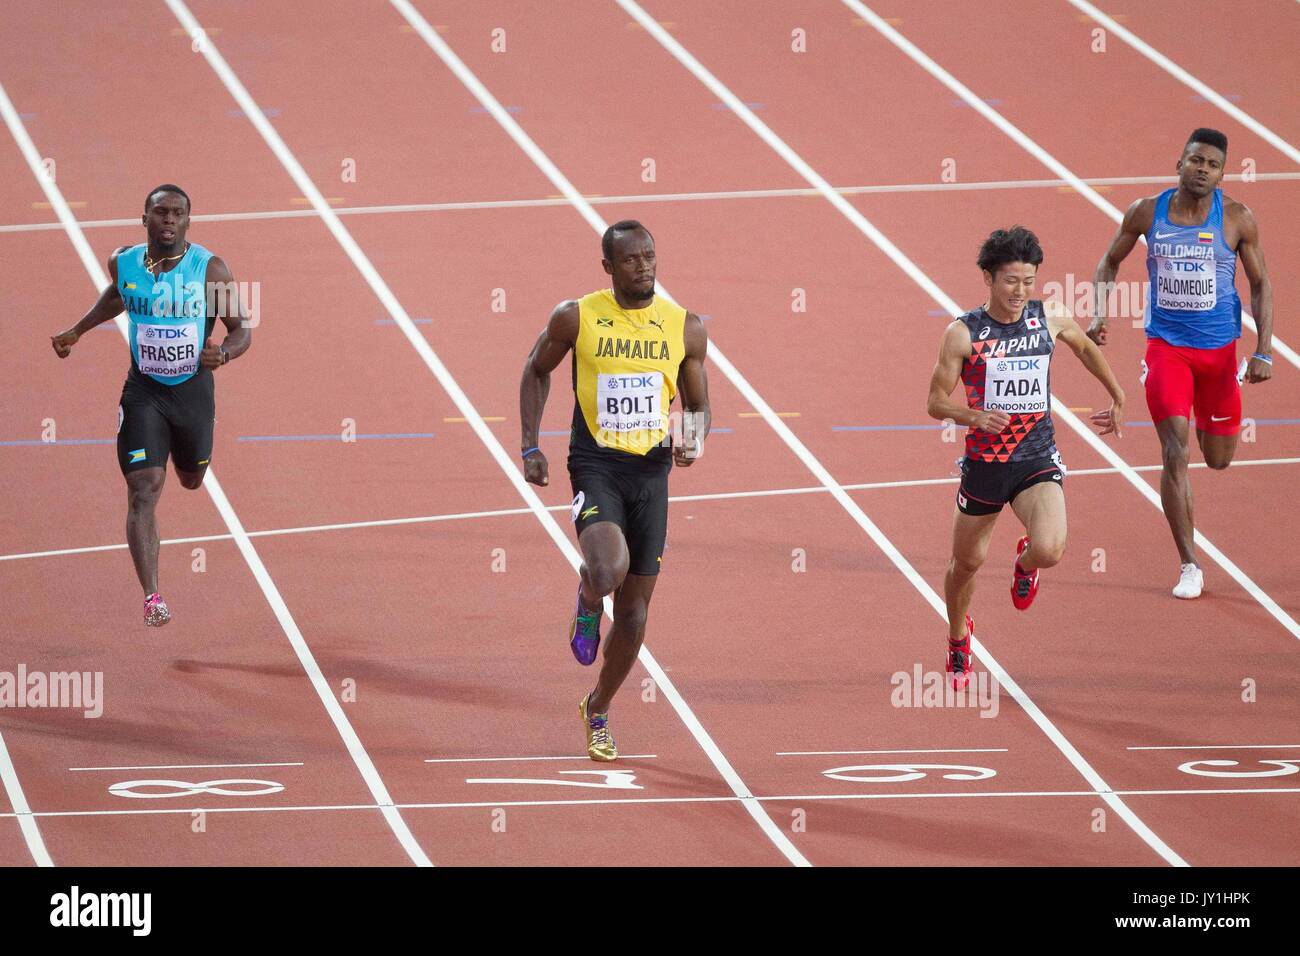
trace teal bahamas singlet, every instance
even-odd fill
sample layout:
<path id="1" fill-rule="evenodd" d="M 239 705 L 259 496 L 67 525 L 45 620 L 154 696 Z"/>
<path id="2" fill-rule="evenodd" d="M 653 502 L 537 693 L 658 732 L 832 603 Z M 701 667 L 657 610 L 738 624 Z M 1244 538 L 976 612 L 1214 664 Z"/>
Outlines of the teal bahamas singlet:
<path id="1" fill-rule="evenodd" d="M 144 267 L 147 244 L 139 244 L 125 250 L 117 256 L 117 286 L 125 305 L 129 323 L 129 342 L 133 365 L 138 372 L 164 385 L 177 385 L 193 377 L 199 369 L 199 354 L 212 327 L 206 313 L 206 270 L 213 253 L 191 242 L 184 255 L 174 268 L 156 277 Z"/>

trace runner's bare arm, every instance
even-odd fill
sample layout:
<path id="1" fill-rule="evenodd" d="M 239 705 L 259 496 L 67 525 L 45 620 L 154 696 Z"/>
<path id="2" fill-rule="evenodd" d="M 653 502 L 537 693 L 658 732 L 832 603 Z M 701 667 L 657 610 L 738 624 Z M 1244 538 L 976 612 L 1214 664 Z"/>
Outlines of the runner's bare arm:
<path id="1" fill-rule="evenodd" d="M 679 369 L 677 385 L 681 398 L 683 413 L 683 445 L 674 447 L 674 460 L 680 467 L 687 467 L 699 457 L 703 442 L 711 429 L 711 412 L 709 403 L 706 371 L 704 365 L 707 353 L 707 334 L 699 317 L 687 311 L 684 328 L 685 354 Z M 688 415 L 691 420 L 689 428 L 687 424 Z"/>
<path id="2" fill-rule="evenodd" d="M 1010 424 L 1010 417 L 1004 412 L 969 408 L 966 404 L 953 401 L 950 397 L 959 380 L 964 361 L 971 353 L 971 340 L 969 330 L 961 321 L 955 320 L 946 328 L 941 344 L 940 353 L 930 381 L 927 412 L 931 417 L 994 433 L 1000 432 Z"/>
<path id="3" fill-rule="evenodd" d="M 1250 285 L 1251 295 L 1251 312 L 1257 325 L 1257 336 L 1256 355 L 1272 357 L 1271 339 L 1273 320 L 1272 288 L 1259 238 L 1258 226 L 1252 212 L 1244 204 L 1234 203 L 1234 212 L 1240 231 L 1237 252 Z M 1272 375 L 1272 366 L 1267 362 L 1252 356 L 1247 367 L 1246 381 L 1256 383 L 1268 380 Z"/>
<path id="4" fill-rule="evenodd" d="M 210 340 L 206 342 L 200 357 L 200 364 L 206 368 L 213 369 L 242 355 L 251 345 L 251 325 L 244 319 L 238 293 L 238 288 L 226 263 L 214 255 L 209 261 L 206 272 L 205 292 L 209 315 L 219 319 L 227 330 L 223 342 L 218 346 L 213 346 Z"/>
<path id="5" fill-rule="evenodd" d="M 1125 395 L 1108 362 L 1096 343 L 1082 330 L 1066 307 L 1058 302 L 1051 301 L 1044 304 L 1049 330 L 1057 342 L 1063 342 L 1074 352 L 1088 371 L 1104 385 L 1113 401 L 1109 409 L 1092 413 L 1090 420 L 1102 436 L 1113 432 L 1118 437 L 1122 437 L 1123 413 Z"/>
<path id="6" fill-rule="evenodd" d="M 1094 316 L 1087 332 L 1088 337 L 1100 346 L 1106 344 L 1108 322 L 1107 299 L 1116 277 L 1121 263 L 1130 253 L 1141 236 L 1150 228 L 1154 214 L 1154 197 L 1145 197 L 1134 202 L 1128 209 L 1110 246 L 1099 262 L 1094 275 Z"/>
<path id="7" fill-rule="evenodd" d="M 551 373 L 576 343 L 579 330 L 579 303 L 575 300 L 567 300 L 558 304 L 551 314 L 546 327 L 538 338 L 525 363 L 520 388 L 521 452 L 529 452 L 524 458 L 525 480 L 543 486 L 549 484 L 548 465 L 545 455 L 538 449 L 540 422 L 549 392 Z"/>
<path id="8" fill-rule="evenodd" d="M 125 306 L 117 286 L 117 256 L 129 247 L 123 246 L 115 250 L 108 258 L 107 265 L 111 280 L 111 284 L 103 290 L 95 303 L 85 315 L 71 328 L 51 337 L 52 346 L 59 358 L 67 358 L 72 348 L 83 334 L 106 321 L 110 321 L 123 311 Z"/>

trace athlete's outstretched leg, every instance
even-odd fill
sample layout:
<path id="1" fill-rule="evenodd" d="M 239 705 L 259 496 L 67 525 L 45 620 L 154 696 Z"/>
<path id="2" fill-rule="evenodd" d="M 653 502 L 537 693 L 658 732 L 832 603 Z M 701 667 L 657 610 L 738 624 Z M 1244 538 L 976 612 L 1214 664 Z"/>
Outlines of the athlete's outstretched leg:
<path id="1" fill-rule="evenodd" d="M 1163 467 L 1161 477 L 1161 500 L 1163 509 L 1183 564 L 1196 564 L 1191 486 L 1187 473 L 1189 457 L 1189 423 L 1186 417 L 1172 416 L 1155 423 L 1161 446 Z"/>
<path id="2" fill-rule="evenodd" d="M 204 465 L 194 472 L 184 471 L 176 467 L 176 475 L 182 486 L 188 490 L 194 490 L 199 488 L 202 484 L 208 467 Z"/>
<path id="3" fill-rule="evenodd" d="M 1194 408 L 1197 428 L 1196 437 L 1207 466 L 1214 470 L 1226 469 L 1232 462 L 1237 446 L 1242 410 L 1241 383 L 1237 380 L 1235 345 L 1229 345 L 1217 350 L 1211 350 L 1200 355 L 1194 374 Z"/>
<path id="4" fill-rule="evenodd" d="M 582 603 L 587 609 L 600 611 L 602 599 L 616 590 L 623 582 L 628 572 L 630 558 L 626 540 L 620 527 L 614 521 L 602 521 L 586 526 L 578 537 L 584 560 L 580 567 Z"/>
<path id="5" fill-rule="evenodd" d="M 614 599 L 614 621 L 608 636 L 598 683 L 589 700 L 589 708 L 592 713 L 605 713 L 635 662 L 644 639 L 649 604 L 658 577 L 654 575 L 627 574 Z"/>
<path id="6" fill-rule="evenodd" d="M 576 607 L 570 624 L 569 641 L 571 650 L 576 660 L 585 666 L 592 664 L 596 659 L 599 646 L 603 598 L 621 585 L 627 574 L 630 560 L 628 547 L 621 527 L 613 521 L 600 521 L 584 527 L 578 536 L 584 559 L 580 567 L 580 583 Z"/>
<path id="7" fill-rule="evenodd" d="M 158 591 L 158 567 L 159 539 L 155 515 L 156 507 L 165 479 L 165 467 L 151 467 L 129 471 L 125 475 L 128 493 L 128 512 L 126 526 L 127 543 L 134 563 L 137 575 L 146 597 Z"/>
<path id="8" fill-rule="evenodd" d="M 1210 434 L 1198 428 L 1196 433 L 1199 445 L 1208 468 L 1215 470 L 1222 470 L 1227 468 L 1233 460 L 1237 447 L 1238 435 Z"/>
<path id="9" fill-rule="evenodd" d="M 1025 528 L 1029 539 L 1029 546 L 1019 555 L 1018 562 L 1026 572 L 1052 567 L 1059 563 L 1065 550 L 1067 529 L 1065 500 L 1063 490 L 1056 481 L 1045 481 L 1033 485 L 1018 494 L 1011 502 L 1013 510 Z"/>
<path id="10" fill-rule="evenodd" d="M 962 640 L 966 632 L 965 620 L 973 596 L 976 573 L 985 561 L 998 513 L 983 515 L 967 515 L 956 509 L 954 514 L 952 555 L 946 571 L 944 588 L 949 622 L 949 639 L 954 642 Z"/>

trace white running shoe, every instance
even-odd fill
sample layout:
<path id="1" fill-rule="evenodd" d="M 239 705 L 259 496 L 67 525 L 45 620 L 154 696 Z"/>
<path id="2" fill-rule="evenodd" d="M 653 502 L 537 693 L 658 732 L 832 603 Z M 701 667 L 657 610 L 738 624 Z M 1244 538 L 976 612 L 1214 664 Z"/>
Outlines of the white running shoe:
<path id="1" fill-rule="evenodd" d="M 1176 598 L 1185 599 L 1195 599 L 1201 595 L 1203 586 L 1203 573 L 1196 564 L 1181 564 L 1181 570 L 1179 582 L 1172 592 Z"/>

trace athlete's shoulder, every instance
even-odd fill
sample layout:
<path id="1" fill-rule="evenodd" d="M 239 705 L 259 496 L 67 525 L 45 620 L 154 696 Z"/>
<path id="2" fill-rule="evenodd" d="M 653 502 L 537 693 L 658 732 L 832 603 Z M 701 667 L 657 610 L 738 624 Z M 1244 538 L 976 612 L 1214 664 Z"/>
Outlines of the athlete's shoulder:
<path id="1" fill-rule="evenodd" d="M 982 307 L 976 307 L 965 312 L 954 318 L 948 328 L 951 329 L 955 326 L 961 326 L 969 331 L 978 328 L 991 321 Z"/>
<path id="2" fill-rule="evenodd" d="M 562 341 L 572 345 L 576 343 L 580 328 L 580 300 L 574 299 L 566 299 L 557 304 L 549 316 L 545 333 L 550 339 Z"/>
<path id="3" fill-rule="evenodd" d="M 1224 219 L 1231 219 L 1241 222 L 1254 222 L 1254 215 L 1250 208 L 1244 203 L 1227 195 L 1220 190 Z"/>
<path id="4" fill-rule="evenodd" d="M 213 282 L 228 282 L 233 281 L 233 276 L 227 263 L 221 257 L 202 247 L 198 247 L 204 263 L 207 280 Z"/>
<path id="5" fill-rule="evenodd" d="M 945 329 L 942 339 L 942 345 L 944 349 L 960 350 L 964 352 L 969 352 L 972 346 L 973 338 L 970 326 L 967 321 L 974 313 L 966 313 L 952 320 Z"/>
<path id="6" fill-rule="evenodd" d="M 1066 305 L 1058 299 L 1038 300 L 1038 305 L 1043 316 L 1048 319 L 1067 318 L 1073 318 L 1072 314 Z"/>
<path id="7" fill-rule="evenodd" d="M 1122 224 L 1123 228 L 1130 228 L 1143 233 L 1149 230 L 1154 222 L 1156 209 L 1159 202 L 1171 190 L 1167 190 L 1158 194 L 1142 197 L 1132 202 L 1125 212 Z"/>
<path id="8" fill-rule="evenodd" d="M 1073 315 L 1067 306 L 1061 301 L 1054 299 L 1050 299 L 1039 302 L 1041 312 L 1049 331 L 1054 337 L 1064 330 L 1077 324 Z"/>
<path id="9" fill-rule="evenodd" d="M 683 328 L 682 332 L 686 355 L 703 358 L 707 350 L 708 337 L 701 318 L 695 313 L 688 311 L 684 311 Z"/>
<path id="10" fill-rule="evenodd" d="M 127 245 L 117 247 L 109 256 L 107 260 L 107 264 L 110 275 L 114 282 L 117 282 L 118 264 L 119 258 L 130 255 L 135 251 L 143 248 L 145 244 L 140 244 L 135 246 Z"/>

